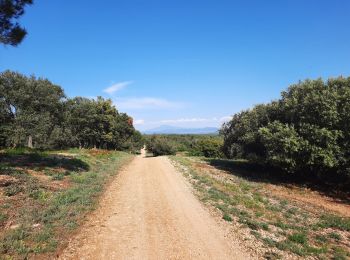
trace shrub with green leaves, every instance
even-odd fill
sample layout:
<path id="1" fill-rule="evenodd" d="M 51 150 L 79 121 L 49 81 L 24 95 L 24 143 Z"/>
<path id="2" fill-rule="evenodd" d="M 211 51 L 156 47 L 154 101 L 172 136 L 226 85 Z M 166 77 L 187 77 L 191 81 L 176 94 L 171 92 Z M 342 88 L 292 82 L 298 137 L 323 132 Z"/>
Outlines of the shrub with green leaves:
<path id="1" fill-rule="evenodd" d="M 222 158 L 223 156 L 222 148 L 223 142 L 221 138 L 213 138 L 209 137 L 199 141 L 199 142 L 195 144 L 193 149 L 193 153 L 207 157 L 214 158 Z"/>
<path id="2" fill-rule="evenodd" d="M 236 114 L 230 122 L 224 124 L 221 131 L 224 137 L 223 151 L 228 158 L 242 158 L 256 161 L 276 166 L 287 172 L 311 176 L 327 181 L 349 184 L 350 180 L 350 78 L 339 77 L 327 81 L 319 80 L 307 80 L 291 86 L 281 94 L 281 98 L 268 104 L 258 105 L 251 109 Z"/>
<path id="3" fill-rule="evenodd" d="M 288 171 L 296 171 L 300 161 L 300 151 L 303 144 L 303 139 L 299 136 L 294 127 L 277 121 L 270 123 L 265 127 L 260 128 L 258 131 L 258 135 L 261 139 L 261 143 L 263 144 L 266 150 L 266 161 L 274 165 L 280 166 L 282 168 Z"/>
<path id="4" fill-rule="evenodd" d="M 223 146 L 223 137 L 219 135 L 215 134 L 160 134 L 158 135 L 146 135 L 145 138 L 147 142 L 151 141 L 155 138 L 160 138 L 171 145 L 177 152 L 184 152 L 191 156 L 203 156 L 213 158 L 225 158 L 222 148 Z"/>
<path id="5" fill-rule="evenodd" d="M 153 153 L 154 156 L 168 155 L 172 155 L 176 153 L 175 147 L 168 141 L 164 138 L 156 136 L 155 136 L 147 141 L 147 150 L 152 153 Z"/>
<path id="6" fill-rule="evenodd" d="M 143 142 L 141 133 L 134 129 L 132 118 L 128 115 L 119 112 L 113 104 L 112 100 L 99 97 L 92 99 L 80 97 L 67 98 L 62 88 L 46 79 L 26 76 L 22 74 L 8 70 L 0 73 L 0 148 L 17 147 L 15 148 L 26 147 L 40 149 L 49 149 L 73 147 L 111 149 L 136 151 L 141 149 Z"/>

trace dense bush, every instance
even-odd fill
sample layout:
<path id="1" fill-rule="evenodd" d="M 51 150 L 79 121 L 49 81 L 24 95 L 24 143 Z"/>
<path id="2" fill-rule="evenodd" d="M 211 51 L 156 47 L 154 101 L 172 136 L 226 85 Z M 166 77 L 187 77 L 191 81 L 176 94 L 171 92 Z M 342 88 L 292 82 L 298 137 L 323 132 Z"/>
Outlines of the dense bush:
<path id="1" fill-rule="evenodd" d="M 6 71 L 0 74 L 0 147 L 22 147 L 27 146 L 31 148 L 47 149 L 69 147 L 81 147 L 90 148 L 95 147 L 109 149 L 116 149 L 121 150 L 128 149 L 132 150 L 139 149 L 143 146 L 143 142 L 141 134 L 134 129 L 131 118 L 127 115 L 123 113 L 119 113 L 113 105 L 111 100 L 106 100 L 101 97 L 94 99 L 90 99 L 79 97 L 71 99 L 66 98 L 63 89 L 59 86 L 53 84 L 46 79 L 25 76 L 16 72 Z"/>
<path id="2" fill-rule="evenodd" d="M 162 140 L 170 145 L 175 151 L 180 152 L 185 152 L 189 155 L 194 156 L 202 156 L 216 158 L 222 158 L 224 155 L 222 151 L 223 142 L 223 138 L 218 135 L 211 135 L 189 134 L 183 134 L 179 135 L 175 134 L 166 134 L 162 135 L 149 135 L 145 138 L 150 141 L 156 138 Z"/>
<path id="3" fill-rule="evenodd" d="M 282 96 L 279 100 L 263 105 L 258 105 L 253 108 L 234 115 L 231 121 L 223 125 L 221 132 L 224 137 L 224 153 L 230 158 L 244 158 L 280 167 L 287 172 L 320 177 L 329 181 L 342 181 L 350 179 L 350 78 L 339 77 L 325 82 L 321 80 L 307 80 L 291 86 L 286 91 L 282 92 Z"/>
<path id="4" fill-rule="evenodd" d="M 203 139 L 202 139 L 195 143 L 191 151 L 190 150 L 190 155 L 204 156 L 210 158 L 222 158 L 223 156 L 222 148 L 223 144 L 223 140 L 220 138 L 212 138 L 208 137 Z"/>
<path id="5" fill-rule="evenodd" d="M 163 137 L 157 136 L 153 136 L 153 137 L 148 139 L 147 144 L 147 150 L 153 154 L 155 156 L 168 155 L 172 155 L 176 153 L 176 149 L 175 149 L 174 145 Z"/>

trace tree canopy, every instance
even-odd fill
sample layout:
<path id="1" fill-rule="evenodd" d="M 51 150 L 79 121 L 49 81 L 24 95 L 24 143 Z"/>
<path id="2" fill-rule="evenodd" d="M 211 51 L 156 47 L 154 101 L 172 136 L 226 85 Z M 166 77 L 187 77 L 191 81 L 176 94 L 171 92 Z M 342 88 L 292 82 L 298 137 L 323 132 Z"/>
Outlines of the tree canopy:
<path id="1" fill-rule="evenodd" d="M 19 25 L 18 20 L 24 13 L 24 9 L 26 5 L 30 5 L 34 2 L 31 0 L 0 0 L 0 42 L 7 45 L 17 46 L 23 40 L 27 33 L 25 29 Z"/>
<path id="2" fill-rule="evenodd" d="M 291 86 L 281 94 L 281 98 L 268 104 L 258 105 L 253 108 L 234 115 L 232 120 L 224 125 L 221 131 L 224 136 L 224 152 L 230 158 L 244 158 L 276 166 L 290 173 L 296 173 L 323 178 L 330 180 L 339 180 L 350 179 L 350 78 L 340 78 L 330 79 L 326 82 L 320 79 L 316 80 L 307 80 Z"/>
<path id="3" fill-rule="evenodd" d="M 115 149 L 121 150 L 130 149 L 139 149 L 143 145 L 141 134 L 134 129 L 131 117 L 124 113 L 119 113 L 113 104 L 111 100 L 100 97 L 96 99 L 90 99 L 81 97 L 77 97 L 70 99 L 66 98 L 63 89 L 59 86 L 55 85 L 46 79 L 38 78 L 33 76 L 28 77 L 16 72 L 6 71 L 0 74 L 0 146 L 5 147 L 18 147 L 25 146 L 44 149 L 70 147 L 75 147 Z"/>

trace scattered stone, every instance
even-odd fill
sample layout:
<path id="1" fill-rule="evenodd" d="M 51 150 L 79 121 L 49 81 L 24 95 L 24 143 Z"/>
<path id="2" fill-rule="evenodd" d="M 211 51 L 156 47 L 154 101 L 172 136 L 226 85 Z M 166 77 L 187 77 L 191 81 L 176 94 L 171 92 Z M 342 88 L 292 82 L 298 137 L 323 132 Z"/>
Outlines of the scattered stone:
<path id="1" fill-rule="evenodd" d="M 19 228 L 20 226 L 20 224 L 14 224 L 16 225 L 11 225 L 9 228 L 13 230 Z"/>

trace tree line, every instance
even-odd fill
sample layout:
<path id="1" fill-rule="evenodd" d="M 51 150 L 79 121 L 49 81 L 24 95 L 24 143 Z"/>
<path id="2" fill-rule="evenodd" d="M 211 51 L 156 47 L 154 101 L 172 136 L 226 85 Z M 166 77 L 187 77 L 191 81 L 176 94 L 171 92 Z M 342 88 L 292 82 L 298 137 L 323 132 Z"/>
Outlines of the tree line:
<path id="1" fill-rule="evenodd" d="M 81 97 L 67 98 L 62 88 L 43 78 L 29 77 L 16 72 L 7 71 L 0 73 L 0 147 L 26 147 L 44 149 L 53 149 L 71 147 L 127 150 L 138 150 L 143 144 L 142 135 L 134 129 L 132 118 L 126 114 L 118 112 L 111 100 L 100 97 L 93 99 Z"/>
<path id="2" fill-rule="evenodd" d="M 224 124 L 221 130 L 224 140 L 223 151 L 228 158 L 242 158 L 283 169 L 287 173 L 298 174 L 304 177 L 317 177 L 324 180 L 341 182 L 350 180 L 350 78 L 338 77 L 327 81 L 319 80 L 307 80 L 291 86 L 281 94 L 281 98 L 266 104 L 257 105 L 251 109 L 235 114 L 230 122 Z"/>
<path id="3" fill-rule="evenodd" d="M 162 155 L 169 155 L 174 154 L 177 152 L 184 152 L 190 156 L 201 156 L 215 158 L 219 158 L 223 157 L 222 149 L 223 139 L 220 135 L 182 134 L 157 134 L 155 135 L 151 135 L 145 136 L 145 141 L 148 151 L 152 152 L 155 156 Z"/>

